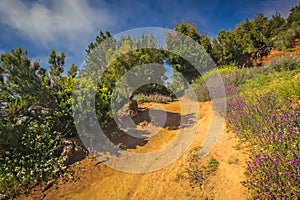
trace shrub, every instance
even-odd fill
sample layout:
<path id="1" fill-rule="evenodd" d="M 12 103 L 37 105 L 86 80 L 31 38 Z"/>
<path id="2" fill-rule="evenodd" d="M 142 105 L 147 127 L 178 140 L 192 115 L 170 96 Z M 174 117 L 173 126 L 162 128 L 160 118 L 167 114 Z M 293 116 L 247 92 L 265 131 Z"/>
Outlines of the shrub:
<path id="1" fill-rule="evenodd" d="M 223 98 L 221 88 L 225 87 L 225 92 L 226 96 L 232 96 L 240 91 L 239 86 L 244 83 L 251 78 L 256 74 L 261 73 L 265 73 L 266 70 L 263 68 L 258 68 L 248 69 L 244 68 L 240 69 L 235 66 L 224 66 L 219 69 L 215 69 L 204 74 L 204 75 L 193 81 L 192 86 L 197 96 L 198 101 L 208 101 L 214 99 Z M 220 74 L 223 82 L 215 81 L 216 75 Z M 210 82 L 214 84 L 210 84 L 211 88 L 210 87 L 211 94 L 210 94 L 206 84 Z M 211 95 L 215 93 L 215 96 Z M 215 84 L 217 83 L 222 85 Z"/>
<path id="2" fill-rule="evenodd" d="M 297 23 L 293 23 L 289 29 L 281 31 L 276 37 L 272 39 L 273 41 L 271 42 L 275 45 L 273 46 L 281 50 L 286 50 L 291 47 L 293 46 L 295 39 L 299 37 L 300 33 L 299 25 Z"/>
<path id="3" fill-rule="evenodd" d="M 270 61 L 269 66 L 270 68 L 276 70 L 274 71 L 290 70 L 294 70 L 300 67 L 300 59 L 296 57 L 292 56 L 281 56 L 283 57 L 278 57 L 273 59 Z"/>
<path id="4" fill-rule="evenodd" d="M 63 164 L 64 160 L 60 155 L 61 151 L 60 144 L 61 136 L 74 135 L 77 133 L 69 133 L 74 130 L 71 108 L 71 99 L 73 83 L 72 80 L 76 73 L 77 69 L 73 64 L 68 73 L 68 77 L 62 75 L 65 56 L 65 54 L 57 55 L 55 51 L 52 51 L 49 58 L 50 70 L 48 71 L 40 66 L 39 62 L 32 63 L 27 56 L 27 52 L 19 48 L 9 53 L 2 54 L 0 58 L 0 136 L 0 192 L 10 197 L 30 189 L 33 186 L 43 181 L 46 181 L 61 174 L 65 168 Z"/>
<path id="5" fill-rule="evenodd" d="M 41 182 L 57 177 L 64 172 L 65 168 L 64 163 L 64 158 L 60 157 L 59 152 L 59 148 L 60 134 L 56 132 L 52 133 L 51 132 L 52 123 L 48 121 L 46 119 L 42 125 L 35 121 L 30 123 L 27 130 L 23 135 L 17 147 L 13 147 L 0 152 L 0 193 L 7 195 L 9 198 L 21 192 L 27 191 L 32 187 Z"/>
<path id="6" fill-rule="evenodd" d="M 198 101 L 201 102 L 209 101 L 211 100 L 208 89 L 204 81 L 196 81 L 198 82 L 194 82 L 192 85 L 193 90 L 195 93 Z M 187 96 L 191 96 L 191 95 L 188 91 L 186 94 Z"/>
<path id="7" fill-rule="evenodd" d="M 96 98 L 95 96 L 96 102 L 95 101 L 96 114 L 97 118 L 103 127 L 106 127 L 112 118 L 111 103 L 112 97 L 112 93 L 108 88 L 104 87 L 100 88 L 99 86 L 96 91 Z"/>
<path id="8" fill-rule="evenodd" d="M 138 94 L 133 97 L 134 101 L 135 100 L 139 103 L 148 102 L 152 102 L 167 103 L 172 101 L 173 99 L 171 97 L 165 96 L 161 94 L 154 94 L 148 95 L 142 94 Z"/>

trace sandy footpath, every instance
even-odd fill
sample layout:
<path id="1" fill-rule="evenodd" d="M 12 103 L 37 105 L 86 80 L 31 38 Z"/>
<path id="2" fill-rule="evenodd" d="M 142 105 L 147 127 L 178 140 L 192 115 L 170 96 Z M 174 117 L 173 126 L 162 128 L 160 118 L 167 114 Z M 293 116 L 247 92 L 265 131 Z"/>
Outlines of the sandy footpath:
<path id="1" fill-rule="evenodd" d="M 132 199 L 147 199 L 151 200 L 158 199 L 168 200 L 179 199 L 227 199 L 234 200 L 247 199 L 247 191 L 239 182 L 245 179 L 244 172 L 246 167 L 247 153 L 247 149 L 235 138 L 231 132 L 223 131 L 218 142 L 210 153 L 202 159 L 202 164 L 212 157 L 218 160 L 220 164 L 218 170 L 209 178 L 202 191 L 198 188 L 190 188 L 188 180 L 175 181 L 176 175 L 184 171 L 182 164 L 186 166 L 189 155 L 189 150 L 195 147 L 201 146 L 207 132 L 213 112 L 209 101 L 205 103 L 199 103 L 200 111 L 200 120 L 198 123 L 199 128 L 191 146 L 182 156 L 170 165 L 157 171 L 140 174 L 127 173 L 115 170 L 99 162 L 99 160 L 89 157 L 72 166 L 73 171 L 72 178 L 65 182 L 61 180 L 56 181 L 50 189 L 42 192 L 44 186 L 35 187 L 28 195 L 22 195 L 16 198 L 20 200 L 41 199 L 53 200 L 80 199 L 119 200 Z M 172 124 L 178 124 L 178 116 L 185 114 L 180 112 L 180 107 L 178 102 L 174 102 L 167 104 L 161 104 L 167 112 L 178 114 L 168 116 L 166 124 L 169 124 L 157 134 L 147 139 L 147 143 L 142 146 L 127 150 L 139 153 L 153 151 L 162 147 L 172 140 L 176 135 L 178 129 L 172 127 Z M 139 106 L 143 108 L 152 107 L 155 103 L 146 103 Z"/>

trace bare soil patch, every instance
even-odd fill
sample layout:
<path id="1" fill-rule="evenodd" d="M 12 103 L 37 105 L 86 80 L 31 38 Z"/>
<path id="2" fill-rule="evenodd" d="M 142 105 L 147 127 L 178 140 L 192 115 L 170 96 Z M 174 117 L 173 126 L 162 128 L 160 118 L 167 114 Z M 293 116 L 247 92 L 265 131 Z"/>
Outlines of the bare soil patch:
<path id="1" fill-rule="evenodd" d="M 83 160 L 72 165 L 71 168 L 72 173 L 67 174 L 71 177 L 65 181 L 62 179 L 56 180 L 50 188 L 44 191 L 46 184 L 42 185 L 35 188 L 26 195 L 22 195 L 16 198 L 19 200 L 44 199 L 48 200 L 87 199 L 111 200 L 128 199 L 185 199 L 247 199 L 247 190 L 239 183 L 246 178 L 244 174 L 247 157 L 247 148 L 239 143 L 238 139 L 234 138 L 233 134 L 224 130 L 218 142 L 208 156 L 203 158 L 203 163 L 212 157 L 218 160 L 220 164 L 216 172 L 210 177 L 203 190 L 190 187 L 188 180 L 175 181 L 176 175 L 180 173 L 184 170 L 182 166 L 186 164 L 190 150 L 201 145 L 206 135 L 211 119 L 213 113 L 210 102 L 199 103 L 201 119 L 198 123 L 199 128 L 191 146 L 182 156 L 169 166 L 154 172 L 137 174 L 121 172 L 108 167 L 104 163 L 92 157 L 88 157 Z M 167 104 L 158 104 L 165 109 L 168 114 L 167 120 L 162 130 L 158 133 L 142 141 L 132 141 L 132 138 L 121 138 L 125 143 L 125 150 L 141 153 L 144 152 L 154 151 L 164 146 L 173 139 L 180 128 L 189 128 L 187 127 L 180 127 L 180 116 L 184 114 L 180 112 L 180 107 L 178 102 L 172 102 Z M 146 111 L 157 103 L 145 103 L 138 106 L 141 111 L 134 119 L 141 129 L 151 128 L 150 122 Z M 192 116 L 186 116 L 188 120 L 192 120 Z M 121 139 L 114 139 L 116 143 Z"/>

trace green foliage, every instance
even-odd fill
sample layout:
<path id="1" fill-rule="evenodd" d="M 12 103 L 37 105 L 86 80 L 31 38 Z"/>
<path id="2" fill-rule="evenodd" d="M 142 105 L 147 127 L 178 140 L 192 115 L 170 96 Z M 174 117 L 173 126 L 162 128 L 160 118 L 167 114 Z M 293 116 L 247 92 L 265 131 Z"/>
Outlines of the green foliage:
<path id="1" fill-rule="evenodd" d="M 242 57 L 242 53 L 240 44 L 235 40 L 235 36 L 234 32 L 221 30 L 218 34 L 217 38 L 213 40 L 213 44 L 212 55 L 215 61 L 218 65 L 224 65 L 233 64 L 231 63 L 237 62 L 237 58 Z"/>
<path id="2" fill-rule="evenodd" d="M 255 60 L 261 58 L 269 53 L 270 47 L 269 48 L 270 26 L 271 26 L 269 21 L 263 14 L 259 13 L 252 19 L 250 20 L 247 19 L 239 24 L 235 27 L 234 31 L 220 31 L 217 38 L 213 40 L 212 55 L 218 65 L 225 65 L 233 63 L 237 63 L 242 66 L 243 65 L 250 66 L 255 65 Z M 272 26 L 275 27 L 277 22 L 272 22 Z"/>
<path id="3" fill-rule="evenodd" d="M 296 23 L 292 23 L 288 28 L 283 30 L 278 33 L 278 35 L 274 36 L 273 41 L 272 41 L 275 48 L 282 50 L 286 50 L 294 45 L 294 43 L 295 39 L 299 38 L 300 34 L 300 25 Z"/>
<path id="4" fill-rule="evenodd" d="M 95 97 L 97 101 L 95 102 L 96 112 L 97 117 L 102 126 L 105 127 L 112 118 L 111 101 L 112 96 L 112 92 L 107 88 L 106 87 L 102 87 L 102 88 L 99 86 L 96 91 L 96 97 Z"/>
<path id="5" fill-rule="evenodd" d="M 287 19 L 287 22 L 290 24 L 295 23 L 293 22 L 299 23 L 300 21 L 300 3 L 294 7 L 290 10 L 290 13 Z"/>
<path id="6" fill-rule="evenodd" d="M 174 30 L 187 36 L 198 42 L 200 42 L 201 37 L 202 38 L 201 34 L 197 31 L 197 28 L 195 24 L 190 24 L 188 23 L 184 20 L 183 20 L 179 23 L 175 23 L 174 28 L 175 26 Z"/>
<path id="7" fill-rule="evenodd" d="M 280 96 L 285 99 L 295 100 L 300 98 L 300 94 L 299 92 L 300 86 L 300 82 L 294 77 L 297 72 L 297 71 L 293 70 L 295 71 L 284 71 L 276 72 L 272 71 L 267 74 L 258 74 L 254 75 L 254 77 L 248 80 L 243 84 L 241 86 L 242 90 L 241 88 L 240 96 L 246 97 L 249 100 L 255 101 L 256 96 L 262 93 L 264 93 L 271 92 Z"/>
<path id="8" fill-rule="evenodd" d="M 265 70 L 262 68 L 254 68 L 250 69 L 244 68 L 239 68 L 235 65 L 227 65 L 207 72 L 200 77 L 194 80 L 192 84 L 192 87 L 197 95 L 198 101 L 207 101 L 211 100 L 211 97 L 208 90 L 207 85 L 208 81 L 213 81 L 215 77 L 219 74 L 220 74 L 223 81 L 222 85 L 218 85 L 216 84 L 214 85 L 209 89 L 218 91 L 220 88 L 225 87 L 225 92 L 227 96 L 229 96 L 233 95 L 239 91 L 237 87 L 238 86 L 244 83 L 249 79 L 253 77 L 255 74 L 260 73 L 265 73 Z M 223 96 L 217 96 L 219 97 L 214 97 L 215 99 Z M 222 93 L 221 91 L 220 94 Z"/>
<path id="9" fill-rule="evenodd" d="M 52 51 L 49 58 L 50 70 L 49 74 L 46 69 L 41 67 L 38 62 L 31 63 L 26 51 L 22 51 L 20 47 L 10 53 L 1 54 L 0 106 L 0 141 L 1 145 L 0 154 L 0 192 L 11 196 L 30 188 L 40 182 L 58 176 L 64 169 L 63 163 L 64 159 L 60 157 L 60 140 L 62 136 L 71 135 L 75 135 L 72 119 L 71 104 L 72 104 L 71 95 L 73 82 L 72 80 L 76 73 L 76 67 L 72 66 L 68 77 L 62 76 L 65 56 L 63 52 L 58 56 L 55 51 Z"/>
<path id="10" fill-rule="evenodd" d="M 64 164 L 64 158 L 60 157 L 58 150 L 60 138 L 60 134 L 56 132 L 52 133 L 51 132 L 52 125 L 50 120 L 45 119 L 42 125 L 38 121 L 31 122 L 26 130 L 26 134 L 23 134 L 21 140 L 18 144 L 18 147 L 12 147 L 3 152 L 1 150 L 0 169 L 0 193 L 5 194 L 10 197 L 11 197 L 23 191 L 27 191 L 32 187 L 41 182 L 46 181 L 52 178 L 56 178 L 63 173 L 65 168 Z"/>
<path id="11" fill-rule="evenodd" d="M 74 79 L 76 74 L 77 68 L 77 66 L 73 65 L 72 66 L 68 72 L 68 76 L 64 78 L 64 81 L 58 94 L 59 103 L 57 111 L 56 110 L 55 115 L 59 118 L 60 130 L 63 134 L 64 137 L 75 137 L 76 135 L 76 131 L 73 120 L 73 108 L 72 110 L 73 102 L 73 98 L 72 98 L 74 83 Z"/>
<path id="12" fill-rule="evenodd" d="M 172 49 L 173 53 L 167 52 L 167 63 L 171 65 L 174 69 L 182 74 L 186 78 L 188 82 L 192 82 L 192 80 L 198 77 L 199 73 L 195 67 L 188 61 L 178 55 L 185 55 L 189 59 L 194 61 L 197 66 L 205 68 L 207 64 L 208 60 L 206 56 L 204 51 L 210 52 L 212 48 L 209 37 L 200 34 L 197 30 L 195 24 L 189 24 L 183 20 L 179 24 L 175 24 L 175 33 L 167 32 L 166 39 L 167 49 Z M 196 46 L 195 43 L 201 45 L 203 48 L 203 50 Z M 183 37 L 181 34 L 188 36 L 189 37 Z M 194 41 L 190 40 L 193 39 Z"/>
<path id="13" fill-rule="evenodd" d="M 269 39 L 272 44 L 272 38 L 277 36 L 279 32 L 285 29 L 285 25 L 286 21 L 285 20 L 279 12 L 278 11 L 276 12 L 272 15 L 272 17 L 269 22 Z"/>
<path id="14" fill-rule="evenodd" d="M 282 50 L 286 50 L 294 45 L 294 40 L 300 37 L 300 30 L 299 5 L 298 5 L 292 9 L 287 20 L 284 19 L 279 12 L 275 12 L 270 19 L 266 18 L 263 14 L 259 13 L 255 15 L 253 19 L 247 19 L 236 26 L 233 31 L 227 31 L 221 30 L 216 38 L 212 40 L 212 47 L 209 52 L 218 65 L 224 65 L 233 63 L 237 63 L 239 65 L 252 66 L 256 66 L 256 60 L 268 55 L 272 48 L 276 48 Z"/>
<path id="15" fill-rule="evenodd" d="M 95 104 L 97 117 L 101 124 L 104 128 L 112 119 L 111 104 L 113 90 L 115 95 L 114 103 L 120 105 L 124 104 L 123 100 L 132 98 L 136 94 L 151 94 L 154 92 L 168 92 L 163 87 L 158 84 L 147 84 L 139 88 L 132 94 L 127 93 L 136 85 L 131 84 L 135 82 L 133 80 L 145 79 L 151 83 L 163 83 L 165 71 L 165 67 L 154 68 L 150 65 L 146 67 L 143 71 L 136 70 L 135 67 L 144 65 L 150 63 L 158 63 L 163 64 L 163 54 L 164 53 L 154 48 L 157 47 L 156 41 L 153 35 L 144 35 L 140 38 L 124 37 L 117 40 L 111 38 L 109 31 L 105 35 L 100 31 L 100 35 L 96 37 L 95 43 L 92 43 L 87 50 L 87 58 L 85 68 L 81 71 L 82 75 L 88 73 L 89 77 L 96 76 L 97 88 L 92 87 L 93 80 L 89 80 L 77 79 L 79 84 L 88 91 L 76 91 L 74 92 L 79 99 L 92 99 L 93 97 L 89 95 L 89 90 L 94 91 L 96 95 L 96 99 Z M 94 108 L 87 105 L 82 110 L 86 110 L 86 113 L 81 116 L 81 120 L 86 118 L 88 121 L 89 114 Z M 122 85 L 117 87 L 116 84 L 122 79 Z M 128 77 L 123 75 L 130 71 L 130 75 Z M 93 60 L 98 60 L 99 57 L 104 58 L 99 62 Z"/>
<path id="16" fill-rule="evenodd" d="M 172 91 L 175 95 L 176 95 L 176 93 L 178 98 L 182 96 L 185 88 L 185 82 L 182 77 L 180 73 L 178 73 L 174 68 L 172 69 L 173 73 L 171 77 L 171 82 L 168 82 L 167 84 L 167 88 Z"/>
<path id="17" fill-rule="evenodd" d="M 206 169 L 208 175 L 209 174 L 210 174 L 214 172 L 218 169 L 219 165 L 219 162 L 214 158 L 212 158 L 208 161 Z"/>
<path id="18" fill-rule="evenodd" d="M 179 173 L 177 174 L 176 175 L 176 176 L 174 180 L 176 182 L 178 182 L 186 177 L 183 175 L 185 174 Z"/>
<path id="19" fill-rule="evenodd" d="M 257 95 L 264 93 L 272 92 L 272 93 L 280 96 L 285 99 L 296 100 L 300 98 L 300 94 L 299 92 L 300 86 L 300 82 L 295 77 L 300 71 L 299 67 L 300 63 L 298 58 L 293 57 L 290 56 L 275 58 L 271 61 L 269 65 L 264 67 L 262 71 L 264 73 L 254 73 L 251 79 L 246 80 L 244 83 L 237 85 L 242 88 L 239 95 L 250 100 L 255 101 Z"/>
<path id="20" fill-rule="evenodd" d="M 101 31 L 100 30 L 99 35 L 97 35 L 95 40 L 97 41 L 90 43 L 90 45 L 89 45 L 87 50 L 86 48 L 86 52 L 87 54 L 91 53 L 91 51 L 97 47 L 100 43 L 104 41 L 104 40 L 112 37 L 110 33 L 110 32 L 107 31 L 105 34 Z"/>

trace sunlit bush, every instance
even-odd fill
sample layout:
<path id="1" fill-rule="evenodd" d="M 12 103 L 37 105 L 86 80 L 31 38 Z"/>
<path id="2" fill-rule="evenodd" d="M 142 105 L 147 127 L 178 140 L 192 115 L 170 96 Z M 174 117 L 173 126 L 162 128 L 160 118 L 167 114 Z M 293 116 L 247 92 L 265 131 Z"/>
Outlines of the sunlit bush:
<path id="1" fill-rule="evenodd" d="M 277 71 L 288 70 L 294 70 L 300 67 L 300 59 L 296 57 L 292 56 L 282 56 L 284 57 L 280 57 L 272 59 L 269 64 L 269 67 Z"/>
<path id="2" fill-rule="evenodd" d="M 142 94 L 138 94 L 136 95 L 132 98 L 138 102 L 138 103 L 151 102 L 167 103 L 173 101 L 172 97 L 161 95 L 163 94 L 152 94 L 148 95 Z"/>

